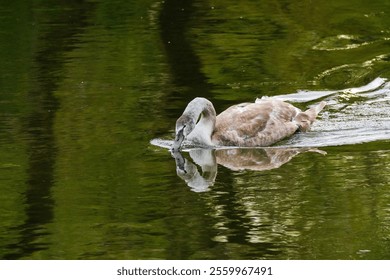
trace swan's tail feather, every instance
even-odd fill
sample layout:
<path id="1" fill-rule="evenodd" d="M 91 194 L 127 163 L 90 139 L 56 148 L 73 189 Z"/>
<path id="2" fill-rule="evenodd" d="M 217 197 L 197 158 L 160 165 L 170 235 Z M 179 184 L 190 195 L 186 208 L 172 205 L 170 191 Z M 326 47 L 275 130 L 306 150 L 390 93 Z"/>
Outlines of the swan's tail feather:
<path id="1" fill-rule="evenodd" d="M 316 114 L 315 118 L 316 116 L 317 118 L 318 113 L 325 107 L 327 103 L 324 101 L 321 102 L 317 105 L 313 107 L 315 108 L 311 108 L 308 110 L 314 109 L 314 110 Z"/>
<path id="2" fill-rule="evenodd" d="M 318 105 L 314 106 L 307 110 L 298 114 L 295 119 L 295 121 L 299 127 L 300 131 L 304 132 L 308 131 L 321 110 L 326 106 L 326 102 L 322 101 Z"/>

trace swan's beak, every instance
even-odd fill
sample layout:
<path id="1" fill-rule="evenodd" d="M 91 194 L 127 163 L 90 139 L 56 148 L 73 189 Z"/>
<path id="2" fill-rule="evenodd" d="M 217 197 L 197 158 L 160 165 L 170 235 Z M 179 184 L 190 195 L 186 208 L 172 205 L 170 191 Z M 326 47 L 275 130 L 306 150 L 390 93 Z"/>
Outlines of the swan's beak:
<path id="1" fill-rule="evenodd" d="M 172 146 L 172 152 L 175 152 L 180 150 L 181 145 L 184 140 L 184 127 L 179 130 L 178 131 L 176 134 L 175 140 Z"/>

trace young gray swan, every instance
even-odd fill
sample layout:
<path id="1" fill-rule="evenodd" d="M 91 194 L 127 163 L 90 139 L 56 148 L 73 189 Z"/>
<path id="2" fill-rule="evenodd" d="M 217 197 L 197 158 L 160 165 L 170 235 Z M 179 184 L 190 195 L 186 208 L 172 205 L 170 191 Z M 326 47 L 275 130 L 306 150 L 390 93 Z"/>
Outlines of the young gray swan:
<path id="1" fill-rule="evenodd" d="M 221 113 L 217 116 L 213 104 L 208 100 L 199 96 L 189 103 L 183 113 L 176 122 L 176 136 L 172 147 L 172 151 L 178 151 L 185 139 L 196 145 L 208 147 L 223 146 L 258 147 L 271 145 L 293 134 L 297 131 L 307 131 L 319 113 L 327 103 L 322 102 L 304 112 L 290 104 L 274 98 L 257 99 L 255 103 L 244 103 L 232 106 Z"/>

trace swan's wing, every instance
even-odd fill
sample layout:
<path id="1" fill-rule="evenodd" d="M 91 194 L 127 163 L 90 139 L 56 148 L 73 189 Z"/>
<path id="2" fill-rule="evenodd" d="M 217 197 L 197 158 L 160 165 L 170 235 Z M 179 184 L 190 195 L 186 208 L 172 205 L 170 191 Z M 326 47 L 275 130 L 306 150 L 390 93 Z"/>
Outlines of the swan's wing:
<path id="1" fill-rule="evenodd" d="M 300 111 L 292 105 L 278 100 L 270 99 L 266 99 L 258 103 L 244 103 L 230 107 L 226 110 L 217 116 L 215 131 L 213 135 L 213 141 L 225 146 L 268 146 L 294 133 L 297 129 L 297 125 L 292 120 Z"/>

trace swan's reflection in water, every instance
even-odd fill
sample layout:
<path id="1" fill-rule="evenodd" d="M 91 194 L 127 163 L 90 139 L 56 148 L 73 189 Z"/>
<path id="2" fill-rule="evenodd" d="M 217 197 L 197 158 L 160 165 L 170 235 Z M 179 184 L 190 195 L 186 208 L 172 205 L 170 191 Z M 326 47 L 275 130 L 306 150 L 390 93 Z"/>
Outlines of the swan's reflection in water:
<path id="1" fill-rule="evenodd" d="M 221 165 L 231 170 L 236 171 L 244 170 L 263 171 L 278 168 L 289 161 L 298 154 L 306 152 L 314 152 L 322 154 L 327 153 L 315 148 L 289 148 L 273 147 L 271 148 L 243 148 L 221 149 L 216 150 L 210 149 L 194 149 L 189 151 L 189 156 L 192 161 L 183 156 L 181 152 L 172 152 L 172 156 L 175 158 L 177 175 L 184 180 L 191 189 L 196 192 L 204 192 L 209 190 L 209 187 L 213 185 L 217 176 L 217 166 Z"/>
<path id="2" fill-rule="evenodd" d="M 208 188 L 214 184 L 217 174 L 217 164 L 216 160 L 215 151 L 210 149 L 198 149 L 196 150 L 191 150 L 189 154 L 191 158 L 195 163 L 187 159 L 179 152 L 172 152 L 172 156 L 175 158 L 177 175 L 184 180 L 191 189 L 196 192 L 203 192 L 208 190 Z M 197 165 L 201 166 L 201 174 L 199 171 Z"/>

